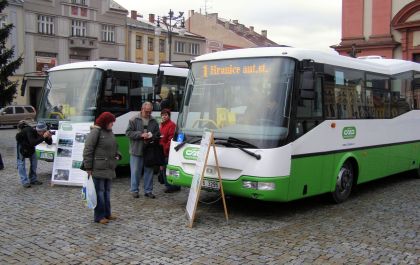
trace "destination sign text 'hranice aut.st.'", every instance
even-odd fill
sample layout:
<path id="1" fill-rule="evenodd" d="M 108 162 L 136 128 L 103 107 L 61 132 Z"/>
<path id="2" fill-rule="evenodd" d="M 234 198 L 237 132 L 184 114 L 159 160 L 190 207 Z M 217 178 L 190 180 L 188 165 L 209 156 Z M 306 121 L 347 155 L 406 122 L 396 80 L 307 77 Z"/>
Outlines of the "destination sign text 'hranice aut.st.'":
<path id="1" fill-rule="evenodd" d="M 269 72 L 269 68 L 264 64 L 255 65 L 257 64 L 250 64 L 252 65 L 239 66 L 235 66 L 231 65 L 227 66 L 207 65 L 203 65 L 203 77 L 205 78 L 210 76 L 225 75 L 229 75 L 250 74 L 264 74 Z"/>

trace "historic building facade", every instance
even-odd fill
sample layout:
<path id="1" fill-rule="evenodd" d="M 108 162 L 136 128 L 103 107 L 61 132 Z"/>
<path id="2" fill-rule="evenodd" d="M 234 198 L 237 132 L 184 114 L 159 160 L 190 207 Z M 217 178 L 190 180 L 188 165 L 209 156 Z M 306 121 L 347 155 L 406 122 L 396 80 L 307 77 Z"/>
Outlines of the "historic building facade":
<path id="1" fill-rule="evenodd" d="M 140 63 L 150 64 L 169 63 L 186 68 L 187 64 L 180 61 L 192 60 L 195 57 L 205 53 L 206 47 L 206 41 L 204 37 L 191 33 L 187 31 L 180 35 L 181 29 L 175 26 L 170 33 L 161 20 L 159 23 L 160 27 L 158 29 L 157 17 L 153 14 L 148 14 L 148 20 L 139 15 L 133 9 L 129 18 L 127 18 L 127 42 L 126 56 L 129 61 Z M 169 34 L 171 34 L 171 43 L 169 43 Z"/>
<path id="2" fill-rule="evenodd" d="M 342 39 L 341 44 L 330 46 L 343 55 L 361 56 L 378 55 L 387 58 L 395 58 L 420 62 L 420 1 L 414 0 L 342 0 Z"/>
<path id="3" fill-rule="evenodd" d="M 186 27 L 188 31 L 205 37 L 207 41 L 206 48 L 206 53 L 224 50 L 240 48 L 265 47 L 276 46 L 281 46 L 267 38 L 267 30 L 262 30 L 260 34 L 254 31 L 254 27 L 252 26 L 247 27 L 239 22 L 238 20 L 230 20 L 219 18 L 217 13 L 205 14 L 198 13 L 193 10 L 189 10 L 189 17 L 186 22 Z"/>
<path id="4" fill-rule="evenodd" d="M 126 18 L 128 11 L 112 0 L 33 0 L 17 1 L 9 1 L 9 5 L 1 16 L 5 23 L 13 23 L 15 27 L 9 39 L 8 45 L 16 46 L 17 54 L 24 55 L 24 63 L 13 78 L 21 83 L 26 79 L 26 88 L 24 97 L 19 90 L 16 96 L 15 103 L 37 105 L 45 78 L 45 71 L 59 64 L 81 61 L 104 59 L 125 60 Z"/>

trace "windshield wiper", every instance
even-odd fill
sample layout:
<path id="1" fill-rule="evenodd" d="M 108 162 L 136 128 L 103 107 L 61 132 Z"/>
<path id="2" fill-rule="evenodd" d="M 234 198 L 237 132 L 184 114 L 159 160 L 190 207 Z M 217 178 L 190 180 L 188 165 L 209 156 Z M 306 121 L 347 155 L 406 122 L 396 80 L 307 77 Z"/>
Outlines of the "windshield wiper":
<path id="1" fill-rule="evenodd" d="M 233 143 L 231 142 L 242 145 L 249 148 L 253 148 L 257 149 L 258 147 L 252 144 L 242 140 L 232 137 L 228 137 L 227 141 L 230 143 Z"/>
<path id="2" fill-rule="evenodd" d="M 176 146 L 174 148 L 175 151 L 179 151 L 179 149 L 180 149 L 187 143 L 193 144 L 197 143 L 201 141 L 201 137 L 192 137 L 191 139 L 187 140 L 185 140 Z"/>
<path id="3" fill-rule="evenodd" d="M 219 140 L 215 141 L 215 144 L 220 144 L 226 146 L 231 146 L 236 148 L 253 157 L 259 160 L 261 159 L 261 155 L 250 151 L 245 149 L 237 144 L 240 144 L 250 146 L 253 148 L 257 148 L 255 146 L 249 143 L 242 141 L 238 139 L 229 137 L 227 140 Z M 233 143 L 236 141 L 237 141 L 237 143 Z M 232 140 L 233 139 L 235 140 Z"/>

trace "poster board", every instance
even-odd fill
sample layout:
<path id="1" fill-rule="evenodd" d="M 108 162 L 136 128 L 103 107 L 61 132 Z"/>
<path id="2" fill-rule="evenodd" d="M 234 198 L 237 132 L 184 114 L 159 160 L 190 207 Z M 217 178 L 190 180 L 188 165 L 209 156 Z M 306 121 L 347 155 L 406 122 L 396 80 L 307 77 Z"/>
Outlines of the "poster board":
<path id="1" fill-rule="evenodd" d="M 76 123 L 65 121 L 59 121 L 59 128 L 57 131 L 57 140 L 51 179 L 51 184 L 82 186 L 84 179 L 88 176 L 85 171 L 80 170 L 80 166 L 83 160 L 83 152 L 85 140 L 90 131 L 90 127 L 93 123 Z"/>
<path id="2" fill-rule="evenodd" d="M 186 208 L 187 217 L 188 221 L 188 227 L 192 228 L 199 197 L 201 189 L 203 182 L 205 169 L 207 165 L 208 158 L 210 151 L 211 147 L 213 147 L 213 153 L 215 157 L 217 173 L 218 173 L 219 182 L 224 208 L 226 220 L 228 220 L 227 208 L 224 195 L 222 182 L 219 165 L 218 161 L 215 147 L 214 142 L 213 132 L 206 131 L 203 135 L 201 141 L 200 147 L 200 151 L 196 161 L 195 171 L 192 180 Z"/>

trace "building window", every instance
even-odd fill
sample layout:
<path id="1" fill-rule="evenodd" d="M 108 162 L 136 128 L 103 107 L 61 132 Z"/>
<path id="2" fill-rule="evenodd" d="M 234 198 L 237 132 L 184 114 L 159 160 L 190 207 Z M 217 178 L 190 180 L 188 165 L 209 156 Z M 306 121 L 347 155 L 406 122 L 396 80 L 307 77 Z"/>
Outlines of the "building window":
<path id="1" fill-rule="evenodd" d="M 114 30 L 115 32 L 114 26 L 108 25 L 102 25 L 102 41 L 109 42 L 113 42 L 115 41 L 114 34 L 115 36 Z"/>
<path id="2" fill-rule="evenodd" d="M 154 38 L 152 38 L 148 37 L 148 51 L 153 51 L 154 50 L 153 48 L 154 44 L 153 46 L 154 40 Z"/>
<path id="3" fill-rule="evenodd" d="M 175 43 L 175 52 L 178 53 L 185 53 L 185 42 L 181 42 L 177 41 Z"/>
<path id="4" fill-rule="evenodd" d="M 136 49 L 142 49 L 142 36 L 136 35 Z"/>
<path id="5" fill-rule="evenodd" d="M 191 43 L 190 46 L 190 51 L 192 55 L 199 55 L 200 45 L 195 43 Z"/>
<path id="6" fill-rule="evenodd" d="M 159 51 L 160 53 L 164 53 L 165 51 L 165 40 L 163 39 L 159 39 Z"/>
<path id="7" fill-rule="evenodd" d="M 80 16 L 85 17 L 87 17 L 87 8 L 81 8 L 80 11 Z"/>
<path id="8" fill-rule="evenodd" d="M 71 3 L 74 4 L 83 5 L 87 5 L 86 0 L 71 0 Z"/>
<path id="9" fill-rule="evenodd" d="M 86 35 L 86 22 L 84 21 L 76 20 L 72 20 L 72 36 L 78 36 L 85 37 Z"/>
<path id="10" fill-rule="evenodd" d="M 54 21 L 53 17 L 42 15 L 38 15 L 38 33 L 44 34 L 48 34 L 50 35 L 54 34 Z"/>

